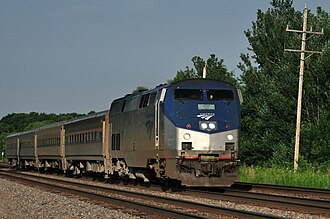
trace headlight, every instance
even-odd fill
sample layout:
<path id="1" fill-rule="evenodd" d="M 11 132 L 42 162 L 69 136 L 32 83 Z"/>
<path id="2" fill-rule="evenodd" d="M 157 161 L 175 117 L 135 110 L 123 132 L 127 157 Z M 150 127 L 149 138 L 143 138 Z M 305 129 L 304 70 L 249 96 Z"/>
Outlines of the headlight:
<path id="1" fill-rule="evenodd" d="M 217 129 L 217 122 L 215 121 L 200 121 L 199 124 L 200 129 L 203 130 L 209 131 L 213 131 Z"/>
<path id="2" fill-rule="evenodd" d="M 209 123 L 208 127 L 212 130 L 214 130 L 216 127 L 215 123 Z"/>
<path id="3" fill-rule="evenodd" d="M 190 135 L 189 133 L 185 133 L 183 136 L 183 137 L 185 140 L 189 140 L 191 136 Z"/>
<path id="4" fill-rule="evenodd" d="M 208 127 L 207 123 L 204 122 L 200 124 L 201 129 L 204 130 L 208 128 Z"/>
<path id="5" fill-rule="evenodd" d="M 227 134 L 227 139 L 230 141 L 234 139 L 233 135 L 229 134 L 228 136 Z"/>

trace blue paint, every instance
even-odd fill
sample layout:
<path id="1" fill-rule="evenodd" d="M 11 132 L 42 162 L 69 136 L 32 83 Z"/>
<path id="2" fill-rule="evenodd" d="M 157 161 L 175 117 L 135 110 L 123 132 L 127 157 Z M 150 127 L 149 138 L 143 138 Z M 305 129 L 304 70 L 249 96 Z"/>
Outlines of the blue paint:
<path id="1" fill-rule="evenodd" d="M 209 133 L 217 133 L 239 128 L 240 120 L 240 106 L 239 99 L 236 88 L 232 85 L 222 82 L 206 79 L 197 79 L 193 80 L 189 80 L 176 83 L 168 86 L 166 96 L 164 102 L 164 107 L 165 115 L 174 123 L 177 128 L 186 128 L 187 123 L 191 125 L 191 130 Z M 201 89 L 203 94 L 203 100 L 176 100 L 174 94 L 176 89 Z M 233 93 L 233 100 L 208 100 L 207 95 L 207 90 L 231 90 Z M 217 129 L 214 131 L 202 131 L 199 126 L 200 121 L 217 122 Z M 198 104 L 214 104 L 216 109 L 198 109 Z M 230 128 L 226 128 L 229 124 Z"/>

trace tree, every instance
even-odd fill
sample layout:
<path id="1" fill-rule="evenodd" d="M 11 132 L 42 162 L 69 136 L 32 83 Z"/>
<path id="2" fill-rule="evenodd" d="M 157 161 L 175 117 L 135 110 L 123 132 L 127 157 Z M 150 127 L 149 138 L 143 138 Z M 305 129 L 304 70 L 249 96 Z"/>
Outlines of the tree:
<path id="1" fill-rule="evenodd" d="M 206 62 L 200 57 L 195 55 L 192 59 L 193 65 L 194 65 L 194 69 L 187 66 L 185 70 L 179 70 L 173 80 L 169 80 L 169 83 L 171 83 L 182 80 L 193 78 L 202 78 L 204 65 L 205 67 L 206 65 L 207 78 L 209 78 L 227 82 L 232 84 L 238 86 L 238 82 L 233 73 L 232 72 L 228 72 L 227 68 L 225 67 L 223 63 L 223 59 L 219 59 L 213 54 L 211 54 L 209 58 L 208 58 Z"/>
<path id="2" fill-rule="evenodd" d="M 147 91 L 148 89 L 148 88 L 141 86 L 137 87 L 132 93 L 134 95 L 140 93 L 144 91 Z"/>
<path id="3" fill-rule="evenodd" d="M 97 112 L 93 111 L 89 111 L 91 112 L 87 113 L 87 115 L 95 114 Z"/>
<path id="4" fill-rule="evenodd" d="M 189 68 L 187 65 L 185 70 L 179 70 L 173 80 L 170 80 L 167 82 L 172 83 L 178 81 L 194 78 L 197 78 L 197 76 L 194 70 Z"/>
<path id="5" fill-rule="evenodd" d="M 245 33 L 250 45 L 249 49 L 254 55 L 241 54 L 242 63 L 238 66 L 242 70 L 241 83 L 243 89 L 244 103 L 242 107 L 242 124 L 241 157 L 247 164 L 269 162 L 277 164 L 282 164 L 293 160 L 296 114 L 296 103 L 299 67 L 299 58 L 294 53 L 284 52 L 284 48 L 299 48 L 302 39 L 299 35 L 289 34 L 285 31 L 287 24 L 292 29 L 302 29 L 303 13 L 295 10 L 292 5 L 292 0 L 271 0 L 272 7 L 265 12 L 258 10 L 257 15 L 257 20 L 252 23 L 252 29 L 248 29 Z M 316 15 L 309 13 L 309 24 L 316 28 L 324 28 L 325 36 L 312 38 L 308 43 L 310 49 L 320 50 L 323 46 L 325 50 L 322 56 L 313 56 L 305 61 L 305 73 L 302 118 L 301 147 L 301 154 L 310 162 L 323 162 L 329 156 L 320 152 L 329 152 L 330 142 L 328 134 L 319 133 L 320 127 L 324 130 L 329 130 L 329 123 L 324 123 L 322 119 L 329 119 L 329 62 L 330 16 L 319 7 Z"/>

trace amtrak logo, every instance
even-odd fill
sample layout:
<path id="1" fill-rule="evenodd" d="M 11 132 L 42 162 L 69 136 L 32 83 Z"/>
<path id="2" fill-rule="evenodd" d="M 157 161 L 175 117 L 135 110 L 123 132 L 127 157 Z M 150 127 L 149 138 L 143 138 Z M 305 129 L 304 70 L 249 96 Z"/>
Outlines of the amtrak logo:
<path id="1" fill-rule="evenodd" d="M 197 115 L 197 117 L 205 120 L 208 120 L 214 116 L 215 116 L 215 113 L 199 113 L 201 114 Z"/>

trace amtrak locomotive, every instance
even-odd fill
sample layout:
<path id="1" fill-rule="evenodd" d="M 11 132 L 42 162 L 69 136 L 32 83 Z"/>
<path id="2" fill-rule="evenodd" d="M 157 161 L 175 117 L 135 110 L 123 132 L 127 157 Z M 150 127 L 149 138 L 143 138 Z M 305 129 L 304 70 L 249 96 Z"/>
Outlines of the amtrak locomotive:
<path id="1" fill-rule="evenodd" d="M 100 173 L 106 178 L 117 177 L 139 178 L 145 181 L 165 181 L 174 180 L 188 186 L 230 186 L 238 177 L 238 164 L 240 113 L 240 94 L 234 86 L 220 81 L 205 79 L 190 79 L 167 85 L 162 85 L 150 90 L 134 95 L 128 95 L 113 101 L 109 110 L 84 117 L 43 127 L 27 132 L 10 135 L 7 139 L 7 158 L 12 165 L 47 169 L 59 169 L 66 173 L 77 175 L 87 172 Z"/>

